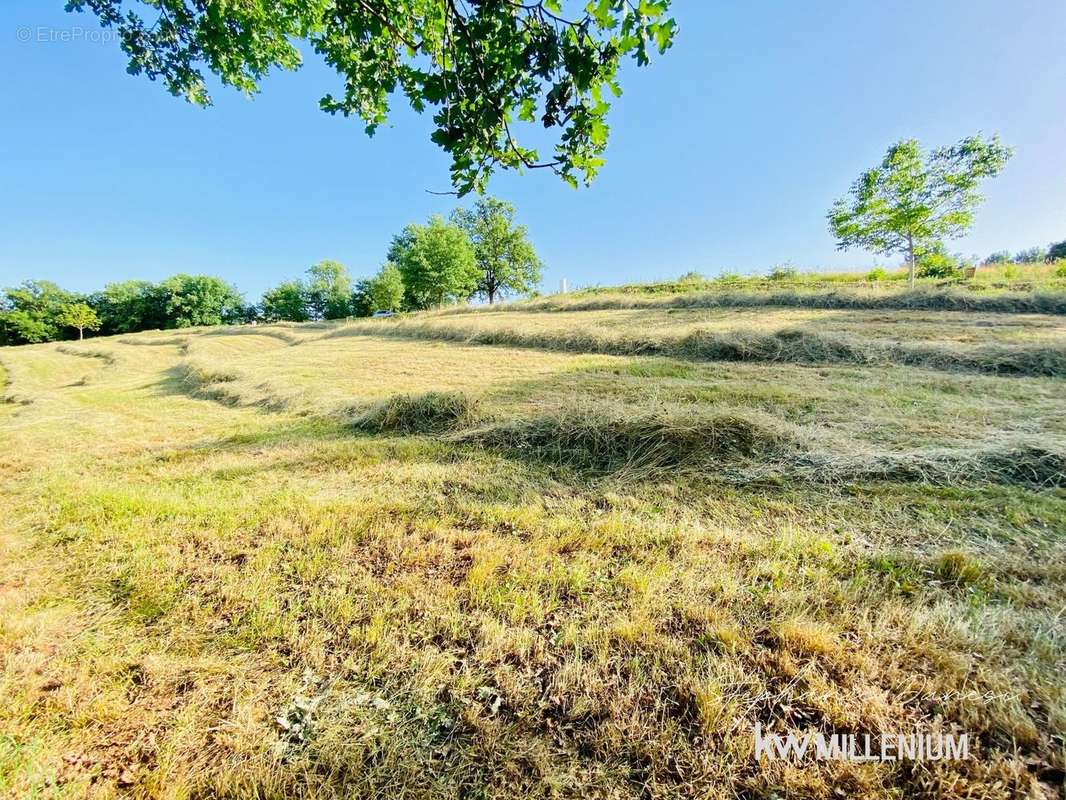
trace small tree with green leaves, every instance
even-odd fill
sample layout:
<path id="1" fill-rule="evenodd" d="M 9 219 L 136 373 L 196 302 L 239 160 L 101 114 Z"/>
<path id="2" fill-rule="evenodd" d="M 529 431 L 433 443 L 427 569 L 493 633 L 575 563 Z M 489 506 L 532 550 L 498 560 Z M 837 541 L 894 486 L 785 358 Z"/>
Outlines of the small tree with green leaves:
<path id="1" fill-rule="evenodd" d="M 381 311 L 398 311 L 402 308 L 405 289 L 402 275 L 399 269 L 395 264 L 388 262 L 382 267 L 380 271 L 367 282 L 366 291 L 368 309 L 370 313 Z"/>
<path id="2" fill-rule="evenodd" d="M 341 263 L 331 260 L 322 260 L 307 270 L 306 299 L 309 312 L 313 319 L 340 319 L 348 316 L 351 312 L 350 299 L 352 292 L 352 283 L 347 268 Z"/>
<path id="3" fill-rule="evenodd" d="M 95 331 L 100 329 L 102 323 L 95 311 L 85 303 L 78 302 L 67 305 L 60 314 L 58 320 L 62 325 L 77 329 L 79 341 L 83 339 L 85 330 Z"/>
<path id="4" fill-rule="evenodd" d="M 476 291 L 492 305 L 497 297 L 511 293 L 524 294 L 533 291 L 540 283 L 542 265 L 529 241 L 526 226 L 514 224 L 515 210 L 512 204 L 490 197 L 478 200 L 472 209 L 456 209 L 452 214 L 452 220 L 464 230 L 470 238 L 481 275 Z"/>
<path id="5" fill-rule="evenodd" d="M 357 317 L 363 317 L 370 316 L 372 312 L 370 294 L 370 279 L 365 278 L 356 282 L 350 299 L 351 315 Z"/>
<path id="6" fill-rule="evenodd" d="M 88 302 L 100 317 L 102 333 L 110 335 L 152 329 L 162 329 L 168 327 L 168 318 L 166 308 L 166 293 L 160 285 L 141 280 L 129 280 L 109 284 L 91 296 Z"/>
<path id="7" fill-rule="evenodd" d="M 307 301 L 307 288 L 302 281 L 297 280 L 285 282 L 265 292 L 261 301 L 260 308 L 262 317 L 267 321 L 283 321 L 304 322 L 310 319 Z"/>
<path id="8" fill-rule="evenodd" d="M 242 321 L 247 315 L 247 308 L 239 292 L 220 278 L 214 276 L 178 274 L 163 280 L 159 285 L 163 296 L 167 328 L 180 328 L 210 325 L 230 324 Z"/>
<path id="9" fill-rule="evenodd" d="M 456 225 L 446 222 L 440 215 L 434 215 L 426 225 L 409 224 L 393 241 L 387 259 L 398 266 L 405 289 L 405 306 L 414 309 L 423 309 L 467 299 L 476 291 L 481 274 L 475 257 L 474 250 L 465 231 Z"/>
<path id="10" fill-rule="evenodd" d="M 0 344 L 19 344 L 49 341 L 61 338 L 61 324 L 59 317 L 68 305 L 82 301 L 79 296 L 64 290 L 48 280 L 25 281 L 21 286 L 5 289 L 0 295 Z"/>
<path id="11" fill-rule="evenodd" d="M 977 190 L 981 181 L 999 173 L 1013 152 L 996 137 L 986 140 L 973 135 L 952 146 L 939 148 L 926 155 L 916 139 L 903 140 L 891 146 L 880 165 L 864 172 L 853 185 L 848 198 L 837 200 L 828 214 L 829 226 L 841 249 L 861 247 L 883 255 L 902 254 L 907 257 L 909 286 L 915 283 L 916 254 L 938 242 L 963 235 L 972 223 L 975 208 L 982 199 Z"/>
<path id="12" fill-rule="evenodd" d="M 10 345 L 43 342 L 51 340 L 54 335 L 54 329 L 43 319 L 23 310 L 17 309 L 5 309 L 0 311 L 0 345 Z"/>

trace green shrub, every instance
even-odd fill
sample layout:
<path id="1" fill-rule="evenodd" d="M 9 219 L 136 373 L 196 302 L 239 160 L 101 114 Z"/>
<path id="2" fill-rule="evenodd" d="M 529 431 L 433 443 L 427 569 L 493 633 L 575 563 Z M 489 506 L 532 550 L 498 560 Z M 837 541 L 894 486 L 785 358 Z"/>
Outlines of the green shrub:
<path id="1" fill-rule="evenodd" d="M 365 289 L 370 312 L 385 311 L 401 311 L 405 291 L 402 276 L 397 266 L 391 262 L 387 262 L 376 275 L 368 281 Z"/>
<path id="2" fill-rule="evenodd" d="M 959 269 L 954 263 L 937 258 L 928 261 L 919 265 L 916 274 L 918 278 L 927 278 L 948 279 L 958 276 Z"/>
<path id="3" fill-rule="evenodd" d="M 795 280 L 797 276 L 797 270 L 788 263 L 783 265 L 777 265 L 772 268 L 768 275 L 768 279 L 772 281 L 788 281 Z"/>
<path id="4" fill-rule="evenodd" d="M 916 274 L 918 278 L 929 278 L 946 279 L 958 277 L 960 270 L 960 264 L 957 258 L 947 253 L 941 248 L 922 254 L 918 259 Z"/>
<path id="5" fill-rule="evenodd" d="M 869 271 L 865 276 L 867 281 L 874 282 L 883 281 L 888 279 L 888 273 L 880 266 Z"/>
<path id="6" fill-rule="evenodd" d="M 1059 278 L 1066 278 L 1066 261 L 1059 262 L 1055 270 L 1055 276 Z"/>
<path id="7" fill-rule="evenodd" d="M 1013 258 L 1014 263 L 1036 263 L 1043 262 L 1048 252 L 1047 248 L 1036 246 L 1017 252 Z"/>

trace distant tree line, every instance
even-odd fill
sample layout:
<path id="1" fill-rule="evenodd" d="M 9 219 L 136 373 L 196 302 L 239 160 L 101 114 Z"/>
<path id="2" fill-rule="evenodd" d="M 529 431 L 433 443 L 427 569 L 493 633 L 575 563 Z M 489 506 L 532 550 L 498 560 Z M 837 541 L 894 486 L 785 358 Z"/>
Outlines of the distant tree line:
<path id="1" fill-rule="evenodd" d="M 336 262 L 324 261 L 308 270 L 306 279 L 289 280 L 267 291 L 259 308 L 260 318 L 269 321 L 305 321 L 370 315 L 376 313 L 420 310 L 461 302 L 477 297 L 491 303 L 507 295 L 530 294 L 540 283 L 542 265 L 528 237 L 527 228 L 516 223 L 513 205 L 490 197 L 479 200 L 471 209 L 455 209 L 448 219 L 435 214 L 424 224 L 411 223 L 392 239 L 384 263 L 376 274 L 353 284 L 345 268 Z"/>
<path id="2" fill-rule="evenodd" d="M 5 289 L 0 297 L 0 344 L 22 344 L 82 337 L 85 329 L 107 335 L 154 329 L 177 328 L 238 322 L 254 318 L 255 309 L 246 305 L 238 291 L 219 278 L 210 276 L 178 274 L 157 283 L 145 281 L 126 281 L 107 285 L 103 290 L 86 295 L 66 291 L 50 281 L 27 281 L 18 287 Z"/>
<path id="3" fill-rule="evenodd" d="M 331 320 L 377 313 L 426 309 L 479 297 L 491 303 L 504 296 L 531 293 L 540 283 L 542 265 L 529 241 L 527 229 L 515 222 L 515 210 L 509 203 L 489 197 L 478 201 L 472 209 L 456 209 L 447 220 L 433 215 L 424 225 L 410 224 L 392 239 L 383 267 L 370 278 L 353 283 L 346 267 L 336 261 L 324 260 L 308 269 L 303 278 L 287 281 L 265 292 L 259 304 L 247 304 L 238 289 L 215 276 L 178 274 L 157 283 L 135 280 L 109 284 L 99 291 L 88 294 L 71 293 L 48 281 L 29 281 L 0 293 L 0 344 L 7 345 L 82 338 L 87 330 L 106 336 L 148 330 L 252 322 Z"/>
<path id="4" fill-rule="evenodd" d="M 1037 246 L 1025 249 L 1012 254 L 1008 251 L 995 252 L 982 260 L 978 254 L 968 258 L 958 253 L 949 253 L 943 242 L 934 242 L 922 249 L 917 255 L 917 277 L 927 277 L 947 279 L 957 276 L 963 268 L 977 265 L 979 263 L 990 266 L 1003 265 L 1011 269 L 1016 265 L 1039 263 L 1050 263 L 1066 259 L 1066 241 L 1044 247 Z"/>
<path id="5" fill-rule="evenodd" d="M 1066 259 L 1066 241 L 1052 243 L 1046 247 L 1036 246 L 1012 254 L 1006 250 L 993 253 L 983 260 L 985 264 L 1000 264 L 1013 263 L 1018 264 L 1048 262 L 1053 262 Z"/>

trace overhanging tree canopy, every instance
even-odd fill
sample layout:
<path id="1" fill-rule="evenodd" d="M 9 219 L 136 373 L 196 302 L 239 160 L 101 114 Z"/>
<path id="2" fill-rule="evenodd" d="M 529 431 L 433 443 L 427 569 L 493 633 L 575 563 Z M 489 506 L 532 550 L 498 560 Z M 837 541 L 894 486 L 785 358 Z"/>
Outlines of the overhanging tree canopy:
<path id="1" fill-rule="evenodd" d="M 555 0 L 256 0 L 228 4 L 206 0 L 68 0 L 68 11 L 93 11 L 104 26 L 115 28 L 129 60 L 129 72 L 161 80 L 171 93 L 203 106 L 211 103 L 203 72 L 213 72 L 224 83 L 253 94 L 270 68 L 295 69 L 302 63 L 298 42 L 306 41 L 344 78 L 343 92 L 320 99 L 323 111 L 362 117 L 370 134 L 387 119 L 391 94 L 399 89 L 417 112 L 435 107 L 433 140 L 452 156 L 452 183 L 460 194 L 482 189 L 494 168 L 551 169 L 571 184 L 590 181 L 602 165 L 607 139 L 608 96 L 621 94 L 617 75 L 622 59 L 630 56 L 644 66 L 652 49 L 663 53 L 672 43 L 677 23 L 666 16 L 671 0 L 593 0 L 581 5 Z M 554 154 L 548 158 L 517 141 L 516 124 L 536 121 L 556 131 Z M 570 14 L 571 4 L 582 10 Z"/>

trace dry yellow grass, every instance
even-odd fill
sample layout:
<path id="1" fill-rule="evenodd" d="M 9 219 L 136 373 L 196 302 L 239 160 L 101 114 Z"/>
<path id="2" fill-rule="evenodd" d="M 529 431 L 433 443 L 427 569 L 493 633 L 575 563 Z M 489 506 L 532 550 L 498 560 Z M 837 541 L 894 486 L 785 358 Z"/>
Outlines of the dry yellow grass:
<path id="1" fill-rule="evenodd" d="M 794 329 L 855 335 L 869 338 L 912 341 L 942 341 L 979 344 L 992 343 L 1061 343 L 1066 336 L 1066 318 L 1059 315 L 1022 314 L 988 314 L 957 312 L 826 310 L 797 308 L 679 308 L 664 310 L 630 309 L 520 314 L 452 313 L 442 316 L 448 323 L 470 330 L 483 330 L 493 326 L 505 326 L 534 331 L 568 331 L 581 328 L 603 333 L 631 334 L 635 332 L 682 336 L 695 330 L 724 331 L 740 328 L 769 332 L 784 329 Z"/>
<path id="2" fill-rule="evenodd" d="M 1024 436 L 1060 448 L 1066 436 L 1066 399 L 1059 379 L 982 376 L 891 366 L 698 363 L 363 336 L 332 336 L 329 327 L 264 327 L 149 334 L 0 351 L 9 401 L 0 410 L 0 792 L 15 797 L 813 797 L 1053 797 L 1062 781 L 1066 699 L 1065 563 L 1066 492 L 993 481 L 941 486 L 873 479 L 828 486 L 804 480 L 737 481 L 731 472 L 763 451 L 722 449 L 714 468 L 596 471 L 519 448 L 473 446 L 453 432 L 370 435 L 353 429 L 352 416 L 396 395 L 459 392 L 473 399 L 477 425 L 519 425 L 577 408 L 602 408 L 643 422 L 622 432 L 628 437 L 661 436 L 658 448 L 680 446 L 668 420 L 765 420 L 807 446 L 853 455 L 927 448 L 981 447 Z M 965 762 L 779 764 L 753 760 L 754 724 L 780 731 L 966 730 L 976 736 L 976 758 Z M 670 330 L 676 316 L 589 314 L 582 326 Z M 892 324 L 915 339 L 933 323 L 848 320 L 850 335 Z M 960 341 L 970 329 L 947 318 L 935 337 Z M 773 329 L 784 321 L 769 310 L 743 322 Z M 840 316 L 821 311 L 801 324 L 829 325 Z"/>

